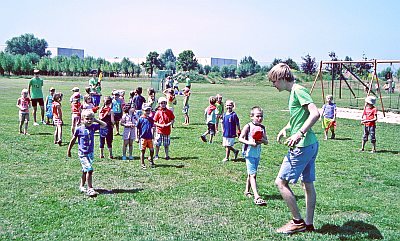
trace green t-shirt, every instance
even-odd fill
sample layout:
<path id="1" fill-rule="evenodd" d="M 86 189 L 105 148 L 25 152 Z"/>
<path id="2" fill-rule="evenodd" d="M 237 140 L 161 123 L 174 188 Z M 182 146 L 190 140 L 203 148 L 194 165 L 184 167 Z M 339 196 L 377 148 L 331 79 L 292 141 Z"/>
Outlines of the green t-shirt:
<path id="1" fill-rule="evenodd" d="M 43 87 L 43 80 L 41 78 L 37 78 L 35 77 L 31 79 L 30 82 L 29 81 L 31 99 L 38 99 L 43 98 L 42 85 Z"/>
<path id="2" fill-rule="evenodd" d="M 185 86 L 188 87 L 192 86 L 191 85 L 191 81 L 190 78 L 186 78 L 186 82 Z"/>
<path id="3" fill-rule="evenodd" d="M 101 95 L 101 86 L 96 84 L 100 83 L 99 82 L 97 78 L 91 78 L 89 81 L 89 85 L 92 86 L 92 91 L 94 91 L 100 95 Z"/>
<path id="4" fill-rule="evenodd" d="M 289 104 L 290 118 L 289 123 L 291 127 L 290 130 L 291 135 L 296 134 L 303 125 L 309 116 L 310 114 L 308 110 L 305 106 L 313 102 L 309 92 L 306 88 L 297 84 L 294 84 L 291 91 L 289 99 Z M 308 146 L 317 142 L 317 138 L 311 128 L 305 133 L 305 137 L 301 139 L 299 143 L 295 146 L 300 147 L 304 147 Z"/>

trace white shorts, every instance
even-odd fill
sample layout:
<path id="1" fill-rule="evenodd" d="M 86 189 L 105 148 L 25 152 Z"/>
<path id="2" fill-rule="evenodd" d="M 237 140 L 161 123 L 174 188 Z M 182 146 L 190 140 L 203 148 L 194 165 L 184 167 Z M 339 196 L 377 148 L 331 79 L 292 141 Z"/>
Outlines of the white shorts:
<path id="1" fill-rule="evenodd" d="M 233 138 L 223 137 L 223 140 L 222 145 L 225 147 L 229 147 L 227 146 L 233 147 L 235 142 L 235 138 Z"/>

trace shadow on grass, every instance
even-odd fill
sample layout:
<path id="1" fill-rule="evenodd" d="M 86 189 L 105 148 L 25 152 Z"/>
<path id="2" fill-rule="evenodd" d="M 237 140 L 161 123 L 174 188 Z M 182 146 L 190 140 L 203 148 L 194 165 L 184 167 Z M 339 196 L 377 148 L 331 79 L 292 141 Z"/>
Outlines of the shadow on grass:
<path id="1" fill-rule="evenodd" d="M 264 199 L 268 201 L 269 200 L 283 200 L 282 196 L 279 194 L 273 194 L 269 195 L 262 195 Z M 296 195 L 296 200 L 303 199 L 305 199 L 305 196 L 303 195 Z"/>
<path id="2" fill-rule="evenodd" d="M 177 136 L 173 136 L 169 138 L 172 140 L 179 139 L 182 137 Z"/>
<path id="3" fill-rule="evenodd" d="M 41 135 L 46 136 L 55 134 L 53 133 L 47 133 L 42 132 L 38 133 L 30 133 L 30 135 L 36 135 L 43 136 Z"/>
<path id="4" fill-rule="evenodd" d="M 145 189 L 140 188 L 134 189 L 113 189 L 109 190 L 100 188 L 99 189 L 95 189 L 99 194 L 104 195 L 109 195 L 121 193 L 137 193 Z"/>
<path id="5" fill-rule="evenodd" d="M 321 228 L 317 230 L 318 233 L 325 234 L 339 235 L 339 239 L 342 240 L 354 240 L 352 239 L 356 238 L 351 236 L 358 235 L 363 235 L 363 238 L 368 239 L 383 239 L 384 237 L 383 236 L 377 228 L 373 225 L 366 223 L 362 221 L 349 221 L 340 226 L 330 224 L 326 224 L 321 227 Z M 363 234 L 367 234 L 366 238 Z"/>
<path id="6" fill-rule="evenodd" d="M 400 151 L 388 150 L 377 150 L 377 153 L 386 153 L 399 154 L 400 152 Z"/>
<path id="7" fill-rule="evenodd" d="M 199 157 L 174 157 L 169 160 L 190 160 L 199 159 Z"/>
<path id="8" fill-rule="evenodd" d="M 156 168 L 160 167 L 163 168 L 183 168 L 186 167 L 182 164 L 176 164 L 178 165 L 170 164 L 156 164 Z"/>
<path id="9" fill-rule="evenodd" d="M 194 127 L 186 126 L 176 126 L 178 127 L 174 127 L 174 130 L 176 128 L 177 129 L 181 129 L 190 130 L 194 129 Z"/>
<path id="10" fill-rule="evenodd" d="M 329 140 L 334 140 L 345 141 L 354 140 L 352 138 L 344 137 L 335 137 L 335 139 L 331 139 Z"/>
<path id="11" fill-rule="evenodd" d="M 239 158 L 235 159 L 232 159 L 229 161 L 234 162 L 245 162 L 245 158 Z"/>

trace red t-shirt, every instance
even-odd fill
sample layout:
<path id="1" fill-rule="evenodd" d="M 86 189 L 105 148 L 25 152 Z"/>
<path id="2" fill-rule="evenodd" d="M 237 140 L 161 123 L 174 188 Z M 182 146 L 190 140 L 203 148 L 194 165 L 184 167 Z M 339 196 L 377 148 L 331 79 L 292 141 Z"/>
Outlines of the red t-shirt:
<path id="1" fill-rule="evenodd" d="M 377 114 L 377 109 L 374 107 L 370 108 L 367 106 L 364 111 L 363 116 L 365 116 L 364 120 L 371 120 L 375 118 Z M 375 121 L 371 122 L 365 122 L 364 125 L 367 126 L 375 126 Z"/>
<path id="2" fill-rule="evenodd" d="M 23 108 L 23 110 L 20 109 L 20 112 L 23 113 L 29 113 L 29 110 L 30 98 L 28 98 L 20 97 L 17 102 L 17 104 Z"/>
<path id="3" fill-rule="evenodd" d="M 58 109 L 59 105 L 61 108 L 61 106 L 60 103 L 53 101 L 52 106 L 52 110 L 54 119 L 60 119 L 60 114 Z M 61 109 L 60 107 L 60 112 L 61 110 Z"/>
<path id="4" fill-rule="evenodd" d="M 77 114 L 79 115 L 81 113 L 82 105 L 80 102 L 75 102 L 77 103 L 72 102 L 74 103 L 71 103 L 71 111 L 73 114 Z"/>
<path id="5" fill-rule="evenodd" d="M 175 119 L 175 117 L 172 111 L 165 108 L 166 109 L 163 109 L 159 108 L 156 112 L 153 119 L 155 120 L 153 121 L 159 124 L 167 124 L 171 122 L 171 121 Z M 157 125 L 157 133 L 165 135 L 170 135 L 171 131 L 171 126 L 162 127 L 158 127 Z"/>

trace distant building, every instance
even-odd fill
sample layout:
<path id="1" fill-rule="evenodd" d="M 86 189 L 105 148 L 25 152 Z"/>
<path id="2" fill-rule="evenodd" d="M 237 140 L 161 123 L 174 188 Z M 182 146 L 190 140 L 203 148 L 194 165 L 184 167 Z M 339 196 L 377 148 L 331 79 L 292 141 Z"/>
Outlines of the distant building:
<path id="1" fill-rule="evenodd" d="M 50 48 L 46 48 L 46 52 L 49 51 L 51 52 L 51 57 L 62 56 L 70 57 L 74 55 L 75 55 L 82 59 L 84 58 L 84 50 L 82 49 L 63 48 L 60 47 L 48 47 Z"/>
<path id="2" fill-rule="evenodd" d="M 146 57 L 127 57 L 129 60 L 130 61 L 136 65 L 140 65 L 142 62 L 146 62 Z M 113 58 L 106 58 L 105 60 L 111 63 L 121 63 L 123 58 L 115 57 Z"/>
<path id="3" fill-rule="evenodd" d="M 208 57 L 204 58 L 197 58 L 198 63 L 202 65 L 203 66 L 208 65 L 212 67 L 213 66 L 217 66 L 219 67 L 232 65 L 237 66 L 237 60 L 235 59 L 213 58 L 215 57 Z"/>

